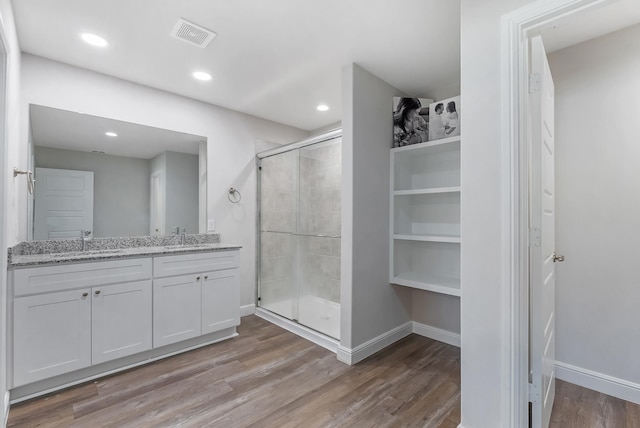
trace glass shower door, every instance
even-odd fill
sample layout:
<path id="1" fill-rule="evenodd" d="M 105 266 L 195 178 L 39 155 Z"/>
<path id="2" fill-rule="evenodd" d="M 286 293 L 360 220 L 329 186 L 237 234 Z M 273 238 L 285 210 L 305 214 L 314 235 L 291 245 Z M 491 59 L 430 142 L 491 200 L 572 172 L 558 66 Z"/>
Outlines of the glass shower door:
<path id="1" fill-rule="evenodd" d="M 299 292 L 299 316 L 298 321 L 302 324 L 335 338 L 340 338 L 340 294 L 341 198 L 341 138 L 300 148 L 299 161 L 299 220 L 298 224 L 299 274 L 298 282 Z"/>
<path id="2" fill-rule="evenodd" d="M 298 320 L 297 259 L 297 244 L 296 240 L 298 204 L 298 150 L 293 150 L 262 159 L 260 167 L 260 236 L 259 306 L 282 316 L 294 320 Z"/>
<path id="3" fill-rule="evenodd" d="M 341 138 L 328 140 L 261 159 L 260 182 L 260 233 L 259 306 L 332 337 L 340 339 L 340 275 L 341 183 Z"/>

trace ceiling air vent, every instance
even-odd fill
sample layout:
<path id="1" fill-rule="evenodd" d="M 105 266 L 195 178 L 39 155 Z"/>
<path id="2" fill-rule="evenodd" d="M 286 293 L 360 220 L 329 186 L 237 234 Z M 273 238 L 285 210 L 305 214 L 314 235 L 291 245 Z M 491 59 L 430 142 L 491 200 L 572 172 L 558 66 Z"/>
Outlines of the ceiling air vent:
<path id="1" fill-rule="evenodd" d="M 217 35 L 214 32 L 203 27 L 180 18 L 174 27 L 170 35 L 176 38 L 204 49 L 213 39 Z"/>

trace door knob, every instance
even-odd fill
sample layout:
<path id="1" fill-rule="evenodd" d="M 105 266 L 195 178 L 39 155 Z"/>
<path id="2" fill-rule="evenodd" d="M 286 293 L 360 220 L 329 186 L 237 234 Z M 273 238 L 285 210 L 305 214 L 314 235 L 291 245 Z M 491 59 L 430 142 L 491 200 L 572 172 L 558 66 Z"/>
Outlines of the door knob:
<path id="1" fill-rule="evenodd" d="M 553 255 L 553 262 L 563 262 L 565 261 L 565 257 L 563 255 L 559 255 L 554 252 Z"/>
<path id="2" fill-rule="evenodd" d="M 102 292 L 100 290 L 96 290 L 94 294 L 97 295 L 98 295 Z"/>

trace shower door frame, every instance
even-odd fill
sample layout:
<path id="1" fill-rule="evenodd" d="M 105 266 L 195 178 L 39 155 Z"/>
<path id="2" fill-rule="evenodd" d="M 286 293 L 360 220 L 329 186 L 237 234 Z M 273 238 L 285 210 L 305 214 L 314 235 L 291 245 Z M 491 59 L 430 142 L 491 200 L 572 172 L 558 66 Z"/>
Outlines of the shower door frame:
<path id="1" fill-rule="evenodd" d="M 342 128 L 339 128 L 304 140 L 261 152 L 256 155 L 256 170 L 257 180 L 256 205 L 257 209 L 256 216 L 256 278 L 255 301 L 255 308 L 261 307 L 260 302 L 261 278 L 261 262 L 262 258 L 261 249 L 261 195 L 262 191 L 261 174 L 261 165 L 262 159 L 280 154 L 294 150 L 300 149 L 311 145 L 328 141 L 333 139 L 342 137 Z"/>

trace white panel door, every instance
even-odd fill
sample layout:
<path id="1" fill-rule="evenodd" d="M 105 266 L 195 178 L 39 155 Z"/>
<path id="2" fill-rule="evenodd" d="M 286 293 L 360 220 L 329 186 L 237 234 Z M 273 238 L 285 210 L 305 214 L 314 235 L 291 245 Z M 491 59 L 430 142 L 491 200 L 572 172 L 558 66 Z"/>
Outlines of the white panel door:
<path id="1" fill-rule="evenodd" d="M 202 279 L 202 334 L 206 334 L 227 328 L 239 325 L 240 323 L 239 309 L 240 305 L 240 298 L 239 289 L 236 283 L 236 269 L 229 269 L 205 273 Z"/>
<path id="2" fill-rule="evenodd" d="M 531 204 L 530 223 L 532 230 L 532 237 L 530 245 L 530 357 L 532 416 L 533 427 L 548 427 L 555 398 L 555 273 L 554 264 L 557 259 L 555 252 L 555 203 L 554 166 L 554 86 L 541 37 L 531 38 L 531 75 L 530 90 L 531 126 L 530 133 L 532 146 L 530 200 Z"/>
<path id="3" fill-rule="evenodd" d="M 97 364 L 151 349 L 152 345 L 152 284 L 151 280 L 118 284 L 92 288 L 92 363 Z"/>
<path id="4" fill-rule="evenodd" d="M 90 289 L 76 290 L 14 298 L 14 375 L 13 388 L 18 386 L 89 366 L 91 362 L 91 306 Z"/>
<path id="5" fill-rule="evenodd" d="M 34 196 L 34 240 L 69 238 L 80 238 L 80 230 L 93 231 L 93 194 L 94 173 L 90 171 L 80 171 L 44 168 L 36 168 L 36 182 Z"/>
<path id="6" fill-rule="evenodd" d="M 192 274 L 158 279 L 153 280 L 153 347 L 155 348 L 199 336 L 201 332 L 201 274 Z"/>

